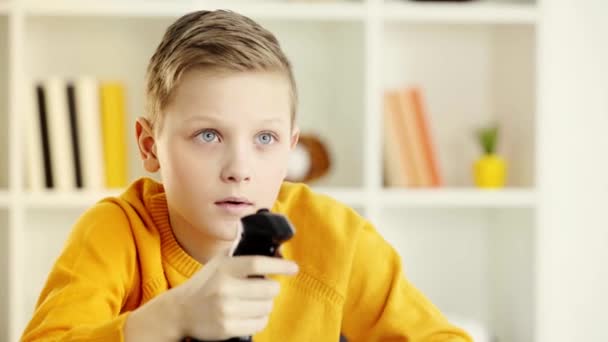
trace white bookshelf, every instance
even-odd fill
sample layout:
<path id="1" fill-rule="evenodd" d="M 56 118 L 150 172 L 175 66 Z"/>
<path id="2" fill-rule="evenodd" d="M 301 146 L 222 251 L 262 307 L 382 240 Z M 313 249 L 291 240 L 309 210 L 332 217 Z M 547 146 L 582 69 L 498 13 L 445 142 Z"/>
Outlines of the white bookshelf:
<path id="1" fill-rule="evenodd" d="M 112 196 L 116 196 L 120 194 L 120 191 L 102 191 L 98 192 L 86 191 L 73 191 L 75 192 L 63 193 L 46 192 L 32 193 L 26 193 L 24 200 L 24 205 L 29 209 L 78 209 L 83 210 L 92 205 L 101 199 Z"/>
<path id="2" fill-rule="evenodd" d="M 383 19 L 387 21 L 404 22 L 435 23 L 441 24 L 452 23 L 471 24 L 475 23 L 480 24 L 504 24 L 508 25 L 525 24 L 535 24 L 537 19 L 537 8 L 534 4 L 526 2 L 473 2 L 462 7 L 462 3 L 440 2 L 418 2 L 388 1 L 383 7 Z"/>
<path id="3" fill-rule="evenodd" d="M 78 209 L 83 210 L 90 206 L 101 199 L 107 197 L 119 195 L 121 191 L 117 190 L 113 191 L 101 191 L 97 192 L 91 191 L 75 191 L 67 193 L 63 192 L 59 193 L 53 191 L 32 193 L 26 193 L 24 200 L 25 204 L 28 208 L 51 209 L 63 208 L 68 209 Z M 319 188 L 315 190 L 321 193 L 326 194 L 343 202 L 355 207 L 365 207 L 365 203 L 362 191 L 358 189 L 340 188 Z"/>
<path id="4" fill-rule="evenodd" d="M 526 189 L 481 190 L 462 188 L 448 188 L 444 189 L 423 189 L 419 190 L 391 189 L 382 190 L 376 193 L 374 200 L 378 200 L 381 207 L 388 208 L 406 208 L 410 207 L 433 208 L 511 208 L 534 209 L 536 204 L 535 191 Z M 107 197 L 120 195 L 120 190 L 113 191 L 90 191 L 56 192 L 50 191 L 46 192 L 26 193 L 23 200 L 25 207 L 35 209 L 85 209 L 101 199 Z M 374 205 L 364 190 L 358 188 L 322 187 L 313 187 L 314 191 L 327 195 L 353 207 L 360 208 L 367 208 Z M 8 206 L 10 199 L 9 192 L 0 192 L 0 206 Z"/>
<path id="5" fill-rule="evenodd" d="M 227 6 L 224 1 L 191 1 L 178 3 L 162 1 L 153 2 L 140 0 L 124 2 L 114 1 L 92 3 L 72 0 L 61 0 L 49 2 L 38 2 L 27 4 L 23 7 L 26 13 L 33 16 L 76 16 L 145 17 L 149 18 L 160 17 L 175 17 L 187 12 L 202 8 L 213 9 L 220 9 L 229 8 L 234 11 L 260 19 L 299 20 L 328 20 L 332 21 L 351 20 L 363 20 L 365 16 L 365 8 L 361 2 L 313 3 L 307 3 L 268 1 L 264 2 L 256 1 L 249 1 L 233 2 Z"/>
<path id="6" fill-rule="evenodd" d="M 536 7 L 529 3 L 475 3 L 464 5 L 456 3 L 410 3 L 398 1 L 391 1 L 384 5 L 381 12 L 384 20 L 389 21 L 420 22 L 436 22 L 442 24 L 453 22 L 467 24 L 475 23 L 498 24 L 534 24 L 536 20 Z M 158 17 L 174 17 L 186 12 L 198 9 L 202 6 L 209 9 L 226 8 L 221 2 L 190 2 L 180 3 L 136 1 L 124 2 L 92 3 L 70 0 L 58 1 L 26 4 L 23 8 L 26 14 L 34 16 L 87 16 Z M 329 3 L 267 2 L 262 4 L 253 1 L 229 5 L 231 10 L 261 19 L 320 20 L 340 21 L 345 20 L 363 20 L 368 17 L 366 3 L 356 1 Z"/>
<path id="7" fill-rule="evenodd" d="M 331 148 L 333 167 L 330 174 L 312 187 L 349 205 L 370 219 L 402 256 L 408 277 L 444 311 L 451 315 L 479 321 L 502 341 L 532 342 L 545 322 L 535 316 L 549 305 L 538 300 L 536 258 L 546 245 L 534 237 L 541 228 L 538 222 L 539 213 L 547 213 L 548 188 L 539 188 L 538 182 L 554 164 L 545 165 L 537 153 L 540 142 L 550 138 L 554 118 L 546 113 L 539 119 L 538 99 L 547 91 L 548 76 L 539 73 L 539 66 L 551 61 L 552 55 L 536 53 L 552 31 L 541 31 L 538 27 L 560 27 L 555 21 L 545 21 L 547 3 L 517 0 L 475 1 L 464 3 L 421 3 L 372 0 L 305 3 L 293 1 L 131 1 L 23 0 L 0 3 L 0 48 L 0 85 L 0 130 L 0 181 L 0 250 L 0 275 L 0 341 L 16 341 L 30 316 L 39 290 L 73 223 L 88 205 L 120 191 L 29 192 L 24 183 L 21 111 L 25 110 L 24 95 L 31 79 L 54 75 L 92 74 L 104 78 L 121 78 L 127 85 L 129 128 L 143 108 L 143 79 L 146 63 L 167 26 L 178 16 L 194 9 L 228 8 L 255 18 L 276 34 L 293 63 L 301 99 L 299 123 L 303 130 L 318 133 Z M 382 97 L 384 89 L 414 83 L 421 85 L 446 186 L 439 189 L 384 189 L 382 183 Z M 470 132 L 477 125 L 496 119 L 504 126 L 500 152 L 509 160 L 509 187 L 501 190 L 479 190 L 471 186 L 470 164 L 479 154 Z M 145 174 L 137 159 L 135 141 L 128 145 L 130 180 Z"/>
<path id="8" fill-rule="evenodd" d="M 536 205 L 535 190 L 523 189 L 487 190 L 475 190 L 460 188 L 447 188 L 439 190 L 403 190 L 393 189 L 383 190 L 380 194 L 380 198 L 381 206 L 385 208 L 411 208 L 415 207 L 428 208 L 487 208 L 506 209 L 511 208 L 534 209 Z"/>

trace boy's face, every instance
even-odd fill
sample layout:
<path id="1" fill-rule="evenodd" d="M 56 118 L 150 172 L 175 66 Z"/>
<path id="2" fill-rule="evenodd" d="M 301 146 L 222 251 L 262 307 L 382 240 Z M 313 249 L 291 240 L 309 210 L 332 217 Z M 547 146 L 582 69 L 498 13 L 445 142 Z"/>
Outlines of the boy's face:
<path id="1" fill-rule="evenodd" d="M 291 125 L 289 82 L 283 74 L 268 72 L 241 72 L 221 73 L 217 71 L 196 69 L 184 74 L 172 99 L 164 111 L 161 126 L 153 134 L 145 120 L 139 119 L 137 128 L 140 150 L 146 169 L 151 172 L 160 170 L 174 229 L 194 229 L 221 240 L 234 239 L 240 218 L 256 212 L 260 208 L 271 208 L 286 175 L 289 151 L 294 148 L 298 138 L 298 130 Z"/>

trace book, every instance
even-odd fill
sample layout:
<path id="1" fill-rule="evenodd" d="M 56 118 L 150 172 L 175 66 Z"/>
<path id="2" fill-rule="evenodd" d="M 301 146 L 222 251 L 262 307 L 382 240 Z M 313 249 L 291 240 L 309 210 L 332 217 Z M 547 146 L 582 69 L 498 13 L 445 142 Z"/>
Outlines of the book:
<path id="1" fill-rule="evenodd" d="M 386 90 L 384 98 L 385 107 L 384 112 L 384 159 L 385 185 L 399 187 L 436 187 L 441 186 L 442 182 L 429 122 L 420 89 L 419 87 L 403 87 L 393 90 Z"/>
<path id="2" fill-rule="evenodd" d="M 48 129 L 48 139 L 51 158 L 52 183 L 54 189 L 61 191 L 69 191 L 75 189 L 75 177 L 74 158 L 71 145 L 70 123 L 68 109 L 66 90 L 66 82 L 60 78 L 56 77 L 49 77 L 42 82 L 45 96 L 46 114 Z"/>
<path id="3" fill-rule="evenodd" d="M 74 85 L 72 82 L 68 82 L 66 92 L 67 90 L 67 97 L 69 118 L 70 134 L 73 160 L 73 164 L 75 179 L 75 187 L 79 189 L 83 187 L 81 167 L 81 156 L 79 136 L 78 121 Z"/>
<path id="4" fill-rule="evenodd" d="M 121 188 L 127 185 L 126 117 L 124 85 L 120 82 L 101 82 L 100 89 L 103 145 L 105 166 L 105 183 L 107 188 Z"/>
<path id="5" fill-rule="evenodd" d="M 384 139 L 383 143 L 384 151 L 383 155 L 384 159 L 385 180 L 384 185 L 390 187 L 407 187 L 415 185 L 415 180 L 412 176 L 413 168 L 410 157 L 407 151 L 407 142 L 404 135 L 405 133 L 404 128 L 401 124 L 397 95 L 395 92 L 387 91 L 384 96 Z"/>
<path id="6" fill-rule="evenodd" d="M 420 133 L 416 122 L 416 118 L 412 101 L 411 94 L 408 89 L 398 89 L 397 101 L 399 110 L 400 125 L 404 130 L 404 143 L 407 147 L 408 156 L 412 161 L 412 174 L 414 174 L 414 178 L 413 185 L 417 187 L 425 187 L 430 185 L 430 177 L 428 176 L 427 167 L 424 161 L 424 157 L 421 144 Z"/>
<path id="7" fill-rule="evenodd" d="M 48 138 L 46 131 L 46 123 L 43 128 L 42 121 L 46 122 L 46 114 L 43 88 L 39 85 L 34 84 L 27 94 L 25 122 L 25 141 L 26 151 L 25 162 L 27 173 L 26 183 L 27 187 L 30 191 L 41 191 L 48 187 L 52 187 L 52 178 L 50 174 L 50 161 L 48 166 L 44 164 L 51 159 L 49 154 L 46 159 L 43 153 L 44 146 L 48 147 L 48 140 L 45 144 L 44 140 Z M 48 169 L 49 175 L 44 171 Z M 40 117 L 44 116 L 44 120 Z"/>
<path id="8" fill-rule="evenodd" d="M 45 188 L 50 189 L 54 188 L 54 182 L 52 160 L 52 155 L 48 119 L 46 90 L 42 84 L 37 86 L 37 99 L 39 114 L 40 133 L 42 145 L 42 151 L 44 170 Z"/>
<path id="9" fill-rule="evenodd" d="M 102 190 L 105 186 L 105 174 L 104 153 L 102 137 L 102 125 L 99 90 L 99 81 L 93 77 L 86 76 L 82 76 L 74 79 L 75 101 L 77 115 L 78 137 L 80 156 L 83 188 L 89 190 Z"/>
<path id="10" fill-rule="evenodd" d="M 427 167 L 426 169 L 430 178 L 430 186 L 437 187 L 442 186 L 442 181 L 439 168 L 438 161 L 436 154 L 426 110 L 424 106 L 424 102 L 422 98 L 421 89 L 417 87 L 410 88 L 410 94 L 419 134 L 420 136 L 420 140 L 424 162 Z"/>

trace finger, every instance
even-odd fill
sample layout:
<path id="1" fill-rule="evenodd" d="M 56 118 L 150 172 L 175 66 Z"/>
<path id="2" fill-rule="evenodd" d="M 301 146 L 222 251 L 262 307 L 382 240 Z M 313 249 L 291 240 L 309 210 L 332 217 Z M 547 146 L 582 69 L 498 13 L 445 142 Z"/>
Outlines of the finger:
<path id="1" fill-rule="evenodd" d="M 273 300 L 231 300 L 224 303 L 222 309 L 222 313 L 224 317 L 228 317 L 230 319 L 251 319 L 262 318 L 269 315 L 271 313 L 273 306 Z"/>
<path id="2" fill-rule="evenodd" d="M 275 256 L 279 258 L 283 258 L 283 252 L 282 254 L 283 246 L 284 245 L 280 245 L 275 254 Z"/>
<path id="3" fill-rule="evenodd" d="M 227 297 L 248 300 L 261 300 L 272 299 L 278 295 L 280 291 L 280 285 L 277 281 L 265 278 L 263 279 L 248 278 L 246 279 L 237 278 L 230 280 L 230 283 L 226 285 L 226 291 Z"/>
<path id="4" fill-rule="evenodd" d="M 239 256 L 237 257 L 233 257 L 228 263 L 228 272 L 233 276 L 242 278 L 253 275 L 268 275 L 273 274 L 277 275 L 281 274 L 286 275 L 292 275 L 298 272 L 298 267 L 296 263 L 292 261 L 278 258 L 262 256 Z"/>

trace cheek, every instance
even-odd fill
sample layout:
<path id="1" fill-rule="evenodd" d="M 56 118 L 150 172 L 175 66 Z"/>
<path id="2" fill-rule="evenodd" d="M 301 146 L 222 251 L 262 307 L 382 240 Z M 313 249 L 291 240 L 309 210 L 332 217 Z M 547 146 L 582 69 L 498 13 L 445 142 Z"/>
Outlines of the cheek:
<path id="1" fill-rule="evenodd" d="M 204 153 L 204 151 L 197 150 L 188 144 L 178 140 L 174 142 L 167 144 L 160 159 L 161 165 L 161 172 L 165 181 L 169 181 L 173 183 L 192 183 L 198 180 L 204 180 L 213 171 L 211 166 L 215 165 L 212 153 Z"/>
<path id="2" fill-rule="evenodd" d="M 186 145 L 177 142 L 166 149 L 163 161 L 165 165 L 161 166 L 162 178 L 166 191 L 171 192 L 176 206 L 181 208 L 184 216 L 196 220 L 197 214 L 200 210 L 199 203 L 205 203 L 208 199 L 208 194 L 213 193 L 211 189 L 214 183 L 210 181 L 215 175 L 217 171 L 214 167 L 215 162 L 212 155 L 201 156 L 202 151 L 194 149 Z"/>
<path id="3" fill-rule="evenodd" d="M 265 184 L 273 183 L 280 184 L 283 179 L 286 175 L 288 163 L 289 150 L 285 148 L 281 148 L 267 154 L 259 160 L 260 164 L 258 175 L 263 179 Z"/>

